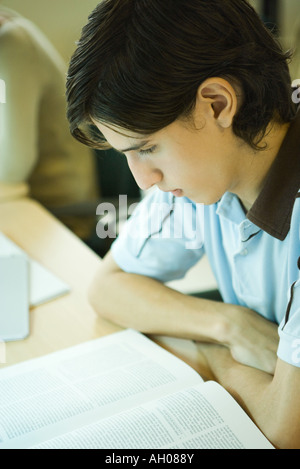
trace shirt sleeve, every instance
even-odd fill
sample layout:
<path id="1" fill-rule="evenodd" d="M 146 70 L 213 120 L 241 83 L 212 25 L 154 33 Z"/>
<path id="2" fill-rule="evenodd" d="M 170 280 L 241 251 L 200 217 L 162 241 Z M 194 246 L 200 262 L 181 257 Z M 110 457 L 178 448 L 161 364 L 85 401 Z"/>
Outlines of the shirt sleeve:
<path id="1" fill-rule="evenodd" d="M 112 256 L 121 269 L 129 273 L 134 273 L 154 278 L 162 282 L 183 278 L 188 270 L 200 260 L 204 253 L 203 232 L 203 205 L 195 204 L 187 198 L 174 198 L 171 194 L 156 190 L 142 200 L 126 224 L 118 238 L 112 246 Z"/>
<path id="2" fill-rule="evenodd" d="M 300 228 L 300 211 L 294 209 L 294 213 L 292 219 L 291 227 L 289 235 L 291 240 L 290 244 L 289 275 L 290 283 L 291 285 L 287 294 L 287 307 L 285 315 L 279 327 L 279 333 L 280 341 L 278 351 L 278 357 L 284 361 L 294 366 L 300 367 Z M 300 200 L 299 193 L 296 204 L 299 207 Z"/>

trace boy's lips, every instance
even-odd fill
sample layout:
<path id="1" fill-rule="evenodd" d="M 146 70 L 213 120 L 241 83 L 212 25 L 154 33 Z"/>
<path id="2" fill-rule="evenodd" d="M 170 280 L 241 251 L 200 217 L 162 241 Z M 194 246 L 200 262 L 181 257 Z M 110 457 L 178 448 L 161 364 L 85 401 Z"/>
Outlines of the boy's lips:
<path id="1" fill-rule="evenodd" d="M 159 187 L 159 189 L 163 192 L 168 193 L 172 193 L 174 196 L 179 197 L 183 197 L 183 190 L 179 189 L 170 190 L 168 189 L 163 189 Z"/>
<path id="2" fill-rule="evenodd" d="M 183 191 L 180 189 L 174 189 L 176 190 L 172 190 L 171 193 L 176 197 L 182 197 L 183 195 Z"/>

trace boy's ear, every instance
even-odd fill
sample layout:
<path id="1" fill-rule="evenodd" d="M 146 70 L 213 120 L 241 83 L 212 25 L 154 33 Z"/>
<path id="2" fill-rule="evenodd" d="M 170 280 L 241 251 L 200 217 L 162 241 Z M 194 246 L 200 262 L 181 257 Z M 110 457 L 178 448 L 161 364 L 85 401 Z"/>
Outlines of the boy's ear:
<path id="1" fill-rule="evenodd" d="M 208 112 L 211 118 L 212 116 L 222 128 L 228 128 L 232 125 L 233 119 L 237 111 L 238 100 L 236 92 L 230 83 L 224 79 L 220 78 L 209 78 L 201 84 L 198 90 L 198 98 L 203 106 L 205 105 L 206 112 Z"/>

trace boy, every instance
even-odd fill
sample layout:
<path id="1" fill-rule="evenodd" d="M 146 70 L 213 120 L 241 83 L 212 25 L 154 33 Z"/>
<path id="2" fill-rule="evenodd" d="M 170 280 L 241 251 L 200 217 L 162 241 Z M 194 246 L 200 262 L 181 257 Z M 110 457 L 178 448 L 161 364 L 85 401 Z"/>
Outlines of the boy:
<path id="1" fill-rule="evenodd" d="M 196 340 L 206 357 L 217 380 L 232 393 L 274 445 L 281 448 L 300 447 L 300 404 L 297 396 L 300 383 L 300 244 L 299 240 L 300 204 L 299 192 L 300 182 L 300 117 L 292 100 L 291 82 L 287 62 L 288 58 L 265 28 L 254 11 L 245 0 L 103 0 L 90 17 L 70 65 L 67 84 L 68 116 L 72 134 L 85 144 L 102 148 L 108 145 L 125 154 L 134 177 L 142 190 L 158 186 L 140 205 L 105 260 L 91 290 L 91 302 L 98 313 L 125 327 L 131 327 L 146 333 L 165 334 Z M 186 296 L 167 288 L 163 282 L 184 276 L 187 270 L 199 260 L 205 251 L 212 265 L 224 303 Z"/>

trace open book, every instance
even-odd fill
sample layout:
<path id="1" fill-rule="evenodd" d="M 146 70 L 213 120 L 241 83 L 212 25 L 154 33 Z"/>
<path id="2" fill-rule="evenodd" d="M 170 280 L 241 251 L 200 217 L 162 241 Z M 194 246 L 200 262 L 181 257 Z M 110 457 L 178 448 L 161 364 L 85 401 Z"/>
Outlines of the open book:
<path id="1" fill-rule="evenodd" d="M 218 383 L 206 382 L 189 366 L 141 334 L 132 330 L 126 330 L 39 358 L 0 370 L 0 449 L 14 448 L 69 449 L 77 448 L 124 449 L 216 449 L 223 448 L 272 449 L 271 445 L 229 394 Z"/>

